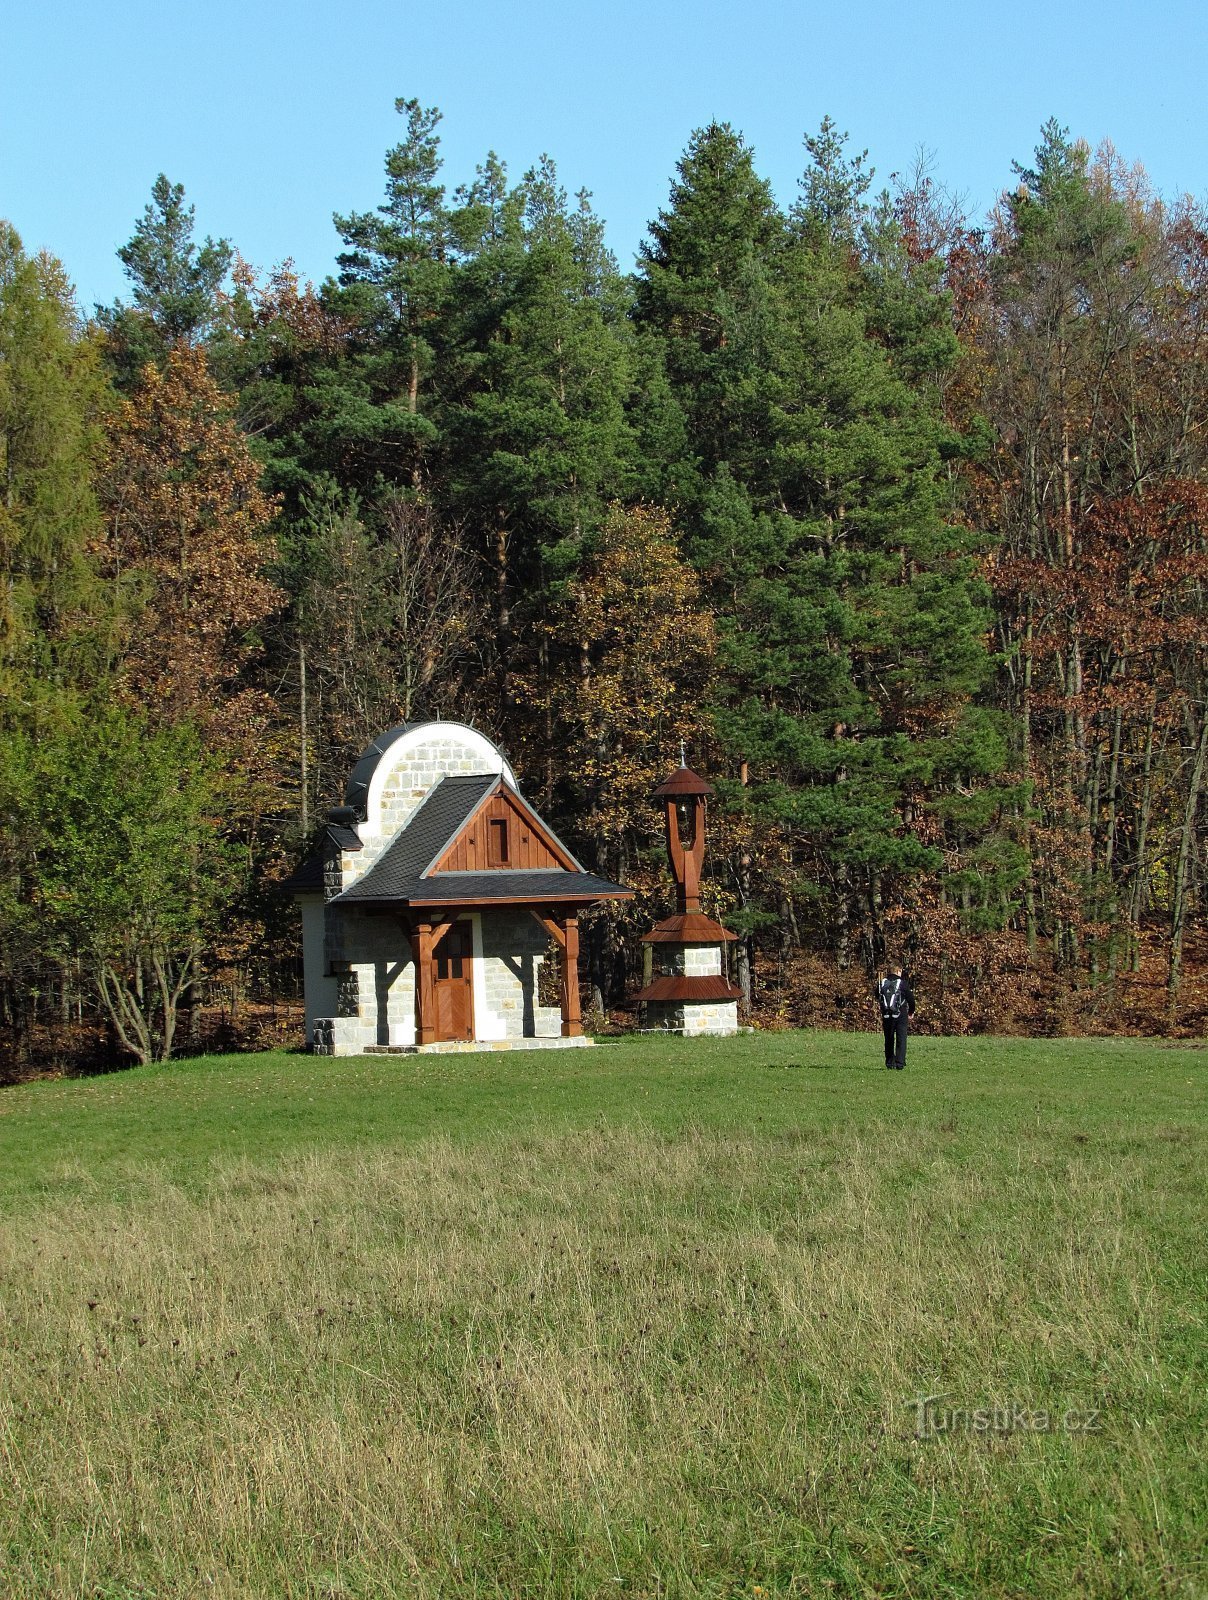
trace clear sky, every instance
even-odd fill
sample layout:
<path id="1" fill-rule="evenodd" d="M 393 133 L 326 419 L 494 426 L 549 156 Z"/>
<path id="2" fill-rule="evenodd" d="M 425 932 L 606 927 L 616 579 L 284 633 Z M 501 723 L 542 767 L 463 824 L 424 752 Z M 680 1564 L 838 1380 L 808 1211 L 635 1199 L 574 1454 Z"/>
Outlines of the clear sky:
<path id="1" fill-rule="evenodd" d="M 403 131 L 392 105 L 399 95 L 440 107 L 448 187 L 465 180 L 492 147 L 516 177 L 547 151 L 568 190 L 590 188 L 622 266 L 629 266 L 649 221 L 665 203 L 676 163 L 693 129 L 717 118 L 741 128 L 782 202 L 791 202 L 804 161 L 801 139 L 829 112 L 885 179 L 911 167 L 920 148 L 933 153 L 935 174 L 982 216 L 1011 178 L 1011 160 L 1029 161 L 1042 123 L 1051 115 L 1093 144 L 1109 136 L 1125 159 L 1142 161 L 1162 194 L 1208 196 L 1208 122 L 1202 102 L 1208 66 L 1208 0 L 1019 0 L 991 6 L 983 0 L 745 0 L 350 0 L 7 0 L 0 32 L 0 213 L 16 225 L 28 249 L 48 248 L 64 261 L 86 310 L 124 289 L 116 249 L 128 239 L 160 170 L 187 188 L 201 235 L 226 236 L 259 268 L 292 256 L 303 274 L 321 281 L 339 249 L 331 212 L 370 208 L 382 198 L 382 157 Z"/>

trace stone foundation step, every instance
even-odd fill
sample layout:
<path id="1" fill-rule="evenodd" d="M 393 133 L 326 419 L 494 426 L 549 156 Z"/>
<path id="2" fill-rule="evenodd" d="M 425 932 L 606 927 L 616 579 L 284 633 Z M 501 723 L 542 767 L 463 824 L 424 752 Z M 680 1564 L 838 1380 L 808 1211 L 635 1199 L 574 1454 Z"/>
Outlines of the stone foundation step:
<path id="1" fill-rule="evenodd" d="M 462 1054 L 507 1051 L 521 1051 L 593 1047 L 595 1040 L 586 1036 L 575 1037 L 529 1038 L 492 1041 L 440 1041 L 423 1046 L 371 1045 L 363 1047 L 362 1054 L 374 1055 Z"/>

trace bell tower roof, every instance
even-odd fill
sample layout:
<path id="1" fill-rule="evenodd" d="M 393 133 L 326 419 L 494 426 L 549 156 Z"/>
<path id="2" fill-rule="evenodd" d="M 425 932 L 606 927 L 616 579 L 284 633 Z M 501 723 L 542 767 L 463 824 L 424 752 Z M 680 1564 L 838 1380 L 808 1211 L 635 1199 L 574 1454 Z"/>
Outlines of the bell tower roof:
<path id="1" fill-rule="evenodd" d="M 686 765 L 682 765 L 674 771 L 672 775 L 653 791 L 653 799 L 676 798 L 683 796 L 711 796 L 714 792 L 713 787 Z"/>

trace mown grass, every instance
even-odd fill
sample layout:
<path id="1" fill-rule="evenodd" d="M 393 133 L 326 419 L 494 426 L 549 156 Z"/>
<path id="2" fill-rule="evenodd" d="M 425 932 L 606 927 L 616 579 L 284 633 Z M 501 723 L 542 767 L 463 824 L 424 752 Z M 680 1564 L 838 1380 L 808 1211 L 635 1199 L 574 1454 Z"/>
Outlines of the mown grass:
<path id="1" fill-rule="evenodd" d="M 559 1054 L 327 1062 L 288 1055 L 214 1059 L 84 1082 L 32 1085 L 0 1095 L 0 1594 L 7 1597 L 515 1595 L 1188 1596 L 1205 1593 L 1204 1152 L 1206 1053 L 1129 1042 L 914 1041 L 907 1073 L 884 1073 L 874 1037 L 793 1034 L 697 1045 L 653 1039 Z M 944 1394 L 941 1409 L 1008 1408 L 1016 1425 L 916 1435 L 917 1395 Z M 1059 1423 L 1069 1410 L 1096 1425 L 1071 1432 Z"/>

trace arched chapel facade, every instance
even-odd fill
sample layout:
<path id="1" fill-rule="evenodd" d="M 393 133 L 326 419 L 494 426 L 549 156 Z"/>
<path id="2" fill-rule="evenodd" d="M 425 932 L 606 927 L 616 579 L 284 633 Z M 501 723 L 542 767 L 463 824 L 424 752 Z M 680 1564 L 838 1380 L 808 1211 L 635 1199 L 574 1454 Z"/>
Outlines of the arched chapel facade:
<path id="1" fill-rule="evenodd" d="M 307 1040 L 318 1054 L 346 1055 L 367 1053 L 584 1043 L 579 1012 L 578 916 L 599 900 L 629 898 L 630 890 L 587 872 L 523 797 L 503 753 L 481 734 L 460 723 L 400 724 L 372 742 L 353 769 L 343 805 L 330 813 L 319 852 L 288 883 L 302 911 Z M 541 969 L 556 950 L 559 970 L 557 984 L 541 983 Z M 542 1003 L 553 991 L 560 1004 Z"/>

